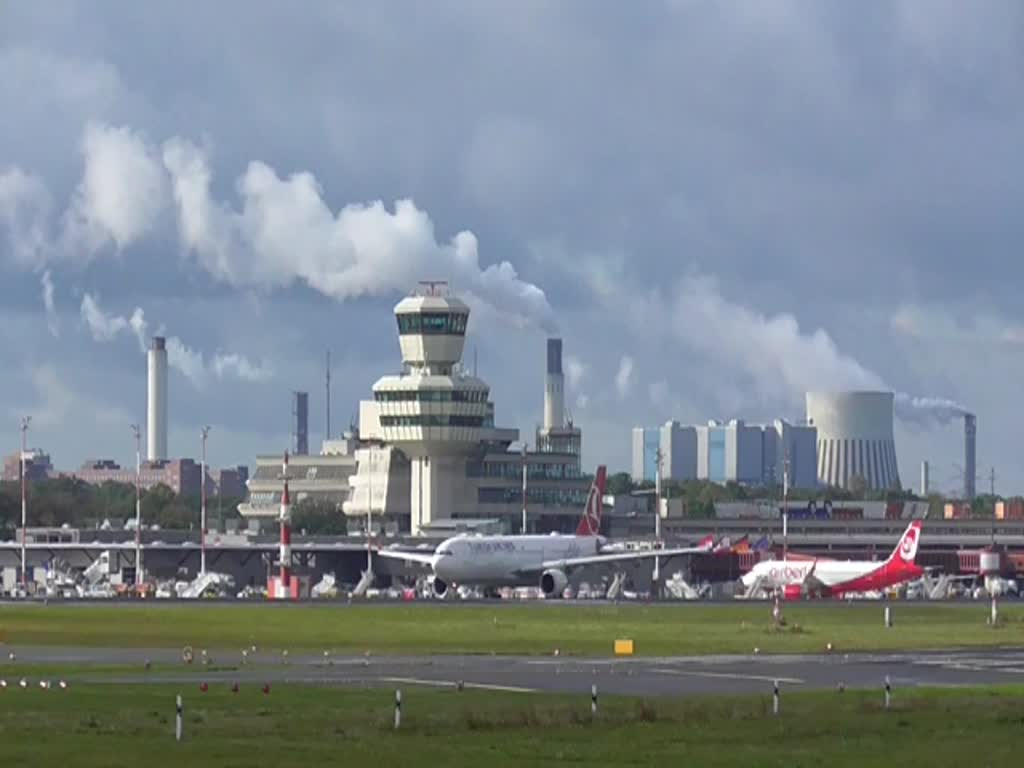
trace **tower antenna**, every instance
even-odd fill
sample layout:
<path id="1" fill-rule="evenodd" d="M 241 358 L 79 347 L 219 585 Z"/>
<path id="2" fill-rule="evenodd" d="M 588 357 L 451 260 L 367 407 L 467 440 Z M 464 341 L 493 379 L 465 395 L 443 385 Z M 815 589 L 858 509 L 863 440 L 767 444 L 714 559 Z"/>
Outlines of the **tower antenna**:
<path id="1" fill-rule="evenodd" d="M 326 430 L 325 439 L 330 441 L 331 437 L 331 370 L 330 349 L 326 350 L 326 368 L 325 372 L 326 386 Z"/>

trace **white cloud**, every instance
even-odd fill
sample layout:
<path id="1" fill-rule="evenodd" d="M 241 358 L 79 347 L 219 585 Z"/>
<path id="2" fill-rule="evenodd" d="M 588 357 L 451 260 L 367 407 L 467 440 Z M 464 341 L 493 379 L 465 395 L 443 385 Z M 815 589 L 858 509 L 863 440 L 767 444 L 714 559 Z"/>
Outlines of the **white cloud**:
<path id="1" fill-rule="evenodd" d="M 28 414 L 32 419 L 32 427 L 44 429 L 63 429 L 77 414 L 88 413 L 93 424 L 99 426 L 127 425 L 131 420 L 125 409 L 105 405 L 79 394 L 75 389 L 66 385 L 72 378 L 52 365 L 44 365 L 31 369 L 30 376 L 36 402 L 32 405 L 9 409 L 9 415 L 13 418 Z"/>
<path id="2" fill-rule="evenodd" d="M 12 168 L 0 173 L 0 235 L 5 231 L 14 263 L 22 267 L 35 269 L 46 260 L 49 250 L 49 220 L 52 204 L 50 193 L 41 178 L 27 173 L 18 168 Z"/>
<path id="3" fill-rule="evenodd" d="M 42 298 L 46 315 L 48 330 L 55 338 L 59 337 L 59 323 L 55 305 L 54 286 L 51 275 L 50 270 L 45 270 L 41 277 Z"/>
<path id="4" fill-rule="evenodd" d="M 578 390 L 589 370 L 589 366 L 578 358 L 572 355 L 565 356 L 565 371 L 567 387 L 570 390 Z"/>
<path id="5" fill-rule="evenodd" d="M 65 218 L 64 244 L 73 257 L 89 256 L 111 241 L 119 250 L 148 235 L 151 231 L 167 199 L 167 176 L 154 149 L 147 145 L 142 136 L 127 127 L 117 127 L 91 122 L 86 126 L 82 141 L 84 164 L 83 176 Z M 84 247 L 84 255 L 77 251 Z"/>
<path id="6" fill-rule="evenodd" d="M 615 386 L 620 398 L 624 398 L 628 395 L 632 385 L 632 379 L 634 364 L 632 357 L 625 355 L 620 360 L 619 366 L 615 378 Z"/>
<path id="7" fill-rule="evenodd" d="M 80 310 L 81 315 L 87 326 L 93 339 L 99 342 L 110 342 L 129 327 L 128 321 L 123 317 L 106 313 L 101 307 L 97 299 L 87 292 L 83 297 Z"/>
<path id="8" fill-rule="evenodd" d="M 661 378 L 660 380 L 653 382 L 649 385 L 648 392 L 651 403 L 659 409 L 663 409 L 667 407 L 669 403 L 670 388 L 668 382 Z"/>

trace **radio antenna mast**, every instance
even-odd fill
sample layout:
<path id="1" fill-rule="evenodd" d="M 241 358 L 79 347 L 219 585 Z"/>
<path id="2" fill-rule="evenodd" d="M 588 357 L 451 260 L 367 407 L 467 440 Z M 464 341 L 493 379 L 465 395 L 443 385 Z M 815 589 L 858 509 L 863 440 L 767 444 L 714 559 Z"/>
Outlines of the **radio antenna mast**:
<path id="1" fill-rule="evenodd" d="M 330 349 L 326 350 L 326 429 L 325 440 L 331 440 L 331 370 Z"/>

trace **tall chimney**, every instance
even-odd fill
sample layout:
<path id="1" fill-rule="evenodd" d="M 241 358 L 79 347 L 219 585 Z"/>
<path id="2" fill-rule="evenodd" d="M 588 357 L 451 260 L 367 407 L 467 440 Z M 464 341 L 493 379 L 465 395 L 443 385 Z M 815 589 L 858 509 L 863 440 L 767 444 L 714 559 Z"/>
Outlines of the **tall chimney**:
<path id="1" fill-rule="evenodd" d="M 547 343 L 547 365 L 545 383 L 544 416 L 544 428 L 548 430 L 564 427 L 564 381 L 562 365 L 562 340 L 558 338 L 548 338 Z"/>
<path id="2" fill-rule="evenodd" d="M 975 487 L 976 471 L 976 415 L 965 412 L 964 417 L 965 454 L 964 461 L 964 501 L 974 500 L 976 493 Z"/>
<path id="3" fill-rule="evenodd" d="M 148 371 L 147 436 L 147 458 L 150 462 L 166 460 L 168 456 L 167 439 L 167 418 L 168 362 L 165 337 L 153 336 L 152 345 L 147 355 Z"/>
<path id="4" fill-rule="evenodd" d="M 308 392 L 294 391 L 292 395 L 292 454 L 297 455 L 308 455 L 309 451 L 308 442 Z"/>
<path id="5" fill-rule="evenodd" d="M 925 497 L 929 496 L 929 487 L 930 483 L 929 472 L 929 462 L 925 459 L 921 464 L 920 496 Z"/>

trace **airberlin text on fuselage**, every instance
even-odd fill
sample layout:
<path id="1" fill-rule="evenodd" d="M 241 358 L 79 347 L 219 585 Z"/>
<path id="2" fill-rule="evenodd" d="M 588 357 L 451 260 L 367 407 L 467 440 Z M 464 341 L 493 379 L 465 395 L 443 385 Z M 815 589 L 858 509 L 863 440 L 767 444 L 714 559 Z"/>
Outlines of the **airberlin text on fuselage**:
<path id="1" fill-rule="evenodd" d="M 782 565 L 768 569 L 768 578 L 775 583 L 789 583 L 801 581 L 805 578 L 810 566 L 792 565 Z"/>

